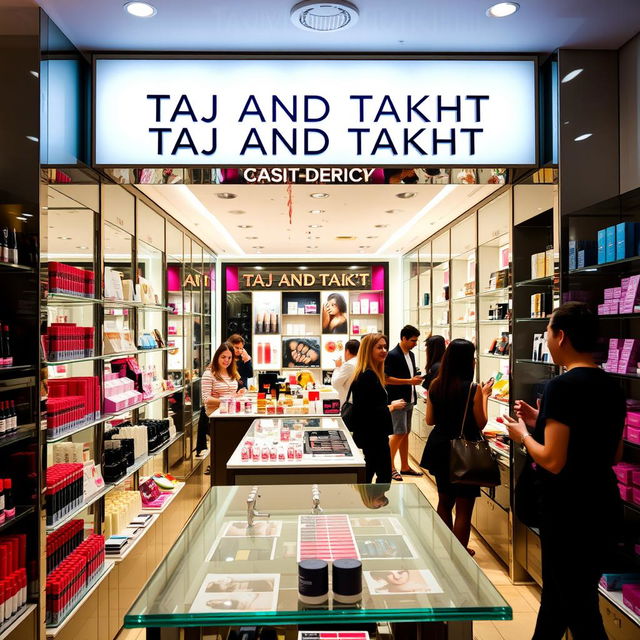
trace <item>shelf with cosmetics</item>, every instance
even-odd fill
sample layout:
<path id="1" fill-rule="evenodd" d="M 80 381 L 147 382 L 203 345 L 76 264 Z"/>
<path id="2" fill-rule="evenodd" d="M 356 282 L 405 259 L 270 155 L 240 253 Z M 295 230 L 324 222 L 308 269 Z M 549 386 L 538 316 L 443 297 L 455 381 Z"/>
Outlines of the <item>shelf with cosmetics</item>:
<path id="1" fill-rule="evenodd" d="M 366 334 L 386 331 L 388 327 L 387 312 L 387 267 L 383 264 L 346 265 L 311 263 L 307 265 L 264 264 L 226 264 L 223 268 L 223 313 L 223 339 L 235 333 L 244 337 L 246 349 L 252 358 L 254 373 L 275 372 L 292 374 L 308 370 L 318 384 L 329 379 L 338 359 L 344 358 L 345 343 L 350 339 L 360 339 Z"/>
<path id="2" fill-rule="evenodd" d="M 77 172 L 78 183 L 48 185 L 48 204 L 39 219 L 46 242 L 42 249 L 40 276 L 40 361 L 44 377 L 40 390 L 42 428 L 39 432 L 45 446 L 46 530 L 51 539 L 77 522 L 83 522 L 79 543 L 96 544 L 99 552 L 105 524 L 105 497 L 125 484 L 136 492 L 141 476 L 178 469 L 185 481 L 202 462 L 193 463 L 194 426 L 200 407 L 199 381 L 203 363 L 211 358 L 214 254 L 185 229 L 138 194 L 105 181 L 94 174 Z M 47 635 L 61 633 L 59 620 L 47 612 Z M 71 616 L 82 605 L 77 603 L 65 614 Z M 6 449 L 0 436 L 0 453 Z M 21 404 L 15 403 L 20 418 Z"/>

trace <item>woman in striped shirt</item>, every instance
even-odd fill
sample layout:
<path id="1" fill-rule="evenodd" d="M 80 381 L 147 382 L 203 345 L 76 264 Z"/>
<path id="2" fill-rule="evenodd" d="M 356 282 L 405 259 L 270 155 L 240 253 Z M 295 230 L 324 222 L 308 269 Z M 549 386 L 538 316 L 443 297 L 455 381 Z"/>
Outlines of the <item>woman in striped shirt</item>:
<path id="1" fill-rule="evenodd" d="M 210 364 L 204 372 L 201 379 L 201 401 L 206 412 L 210 413 L 220 406 L 220 398 L 230 396 L 241 395 L 245 392 L 244 388 L 238 390 L 240 378 L 233 355 L 233 347 L 224 341 L 217 349 Z M 198 425 L 198 434 L 196 446 L 197 456 L 207 448 L 206 438 L 207 426 L 207 421 L 203 415 L 203 410 Z"/>

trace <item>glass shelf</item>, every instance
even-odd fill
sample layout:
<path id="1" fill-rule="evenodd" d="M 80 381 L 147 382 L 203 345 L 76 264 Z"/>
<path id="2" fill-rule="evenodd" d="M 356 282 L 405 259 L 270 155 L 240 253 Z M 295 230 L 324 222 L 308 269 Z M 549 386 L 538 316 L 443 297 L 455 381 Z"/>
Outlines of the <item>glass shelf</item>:
<path id="1" fill-rule="evenodd" d="M 68 294 L 50 293 L 42 300 L 43 304 L 79 305 L 100 304 L 107 308 L 134 308 L 146 311 L 164 311 L 169 312 L 173 309 L 167 306 L 151 304 L 145 304 L 141 302 L 120 300 L 115 300 L 81 297 Z"/>
<path id="2" fill-rule="evenodd" d="M 530 359 L 519 359 L 519 358 L 514 361 L 519 364 L 531 364 L 540 365 L 544 366 L 557 368 L 559 365 L 553 364 L 555 363 L 534 360 Z"/>
<path id="3" fill-rule="evenodd" d="M 0 262 L 0 272 L 33 272 L 34 268 L 28 266 L 17 264 L 8 263 Z"/>
<path id="4" fill-rule="evenodd" d="M 617 314 L 608 314 L 598 315 L 598 320 L 605 319 L 616 319 L 623 320 L 630 319 L 628 320 L 636 319 L 640 319 L 640 312 L 635 313 Z"/>
<path id="5" fill-rule="evenodd" d="M 569 276 L 576 274 L 587 273 L 612 270 L 617 271 L 621 267 L 633 267 L 636 262 L 640 267 L 640 256 L 634 256 L 621 260 L 592 265 L 568 271 Z"/>
<path id="6" fill-rule="evenodd" d="M 507 360 L 508 360 L 510 356 L 508 355 L 503 355 L 491 354 L 481 353 L 480 352 L 479 357 L 500 359 Z"/>
<path id="7" fill-rule="evenodd" d="M 308 485 L 265 485 L 260 487 L 259 509 L 270 513 L 270 518 L 256 523 L 255 530 L 264 526 L 270 553 L 258 555 L 265 546 L 265 537 L 253 532 L 247 534 L 247 486 L 213 486 L 203 499 L 177 540 L 126 615 L 124 621 L 126 628 L 234 625 L 335 623 L 337 618 L 344 624 L 372 622 L 512 619 L 512 609 L 438 516 L 416 485 L 324 485 L 320 486 L 322 514 L 311 515 L 312 487 Z M 299 604 L 297 591 L 299 527 L 311 529 L 324 518 L 334 518 L 346 524 L 345 543 L 357 549 L 372 533 L 371 527 L 380 527 L 408 546 L 411 559 L 389 565 L 390 559 L 374 559 L 362 553 L 363 575 L 362 601 L 357 607 L 333 602 L 322 607 L 306 607 Z M 243 581 L 258 580 L 268 596 L 257 602 L 254 593 L 233 592 L 232 596 L 216 590 L 217 579 L 230 574 L 243 574 Z M 386 586 L 385 573 L 396 568 L 410 570 L 409 579 L 425 586 L 420 593 L 405 592 L 398 595 Z M 224 535 L 231 527 L 234 532 L 235 548 L 247 549 L 248 559 L 227 562 Z M 247 596 L 255 603 L 249 608 L 242 605 Z"/>
<path id="8" fill-rule="evenodd" d="M 476 321 L 462 321 L 458 322 L 452 322 L 452 326 L 474 326 L 476 325 Z"/>
<path id="9" fill-rule="evenodd" d="M 12 527 L 15 523 L 32 514 L 35 512 L 35 507 L 31 505 L 24 506 L 18 505 L 16 508 L 16 513 L 14 517 L 7 520 L 5 519 L 5 523 L 0 524 L 0 533 Z"/>
<path id="10" fill-rule="evenodd" d="M 640 380 L 640 375 L 638 374 L 631 374 L 633 373 L 626 374 L 622 374 L 618 373 L 608 372 L 611 376 L 617 377 L 623 379 Z"/>
<path id="11" fill-rule="evenodd" d="M 537 286 L 552 286 L 558 276 L 556 273 L 555 275 L 538 278 L 516 282 L 516 287 Z"/>
<path id="12" fill-rule="evenodd" d="M 509 319 L 494 320 L 484 319 L 486 320 L 481 320 L 479 321 L 481 325 L 491 324 L 502 325 L 506 325 L 510 324 L 511 320 Z"/>
<path id="13" fill-rule="evenodd" d="M 151 352 L 157 352 L 166 351 L 170 349 L 174 349 L 176 347 L 156 347 L 158 348 L 146 349 L 140 349 L 115 353 L 83 358 L 55 361 L 44 361 L 43 364 L 47 366 L 53 366 L 73 364 L 99 360 L 110 360 L 125 356 L 139 355 Z"/>
<path id="14" fill-rule="evenodd" d="M 467 296 L 460 296 L 452 298 L 451 302 L 461 302 L 474 303 L 475 301 L 475 294 Z"/>
<path id="15" fill-rule="evenodd" d="M 91 298 L 76 296 L 70 294 L 52 293 L 51 292 L 41 301 L 45 305 L 51 304 L 70 305 L 83 305 L 98 304 L 102 303 L 102 300 L 95 298 Z"/>
<path id="16" fill-rule="evenodd" d="M 0 436 L 0 448 L 11 445 L 17 442 L 35 437 L 37 433 L 35 423 L 19 425 L 17 430 L 14 434 Z"/>
<path id="17" fill-rule="evenodd" d="M 525 322 L 548 322 L 551 316 L 544 316 L 546 317 L 538 318 L 517 318 L 514 320 L 518 323 Z"/>
<path id="18" fill-rule="evenodd" d="M 449 306 L 449 301 L 444 301 L 442 302 L 437 302 L 432 305 L 435 308 L 443 308 Z"/>
<path id="19" fill-rule="evenodd" d="M 497 297 L 495 298 L 508 296 L 511 291 L 511 287 L 501 288 L 492 290 L 484 291 L 478 293 L 478 297 L 488 297 L 492 298 Z"/>

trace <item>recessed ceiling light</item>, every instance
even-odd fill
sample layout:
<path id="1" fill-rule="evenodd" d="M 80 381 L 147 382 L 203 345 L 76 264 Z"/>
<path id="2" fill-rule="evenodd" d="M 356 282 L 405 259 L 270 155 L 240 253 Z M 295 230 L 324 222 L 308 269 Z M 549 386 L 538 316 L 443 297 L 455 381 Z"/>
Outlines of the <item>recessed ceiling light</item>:
<path id="1" fill-rule="evenodd" d="M 254 249 L 262 249 L 265 247 L 262 245 L 257 245 L 252 247 Z"/>
<path id="2" fill-rule="evenodd" d="M 39 78 L 39 72 L 31 69 L 29 73 L 36 78 Z"/>
<path id="3" fill-rule="evenodd" d="M 90 248 L 88 246 L 80 245 L 81 246 L 76 246 L 76 248 L 82 250 L 86 250 Z"/>
<path id="4" fill-rule="evenodd" d="M 22 213 L 21 215 L 28 218 L 33 217 L 33 214 L 29 213 Z"/>
<path id="5" fill-rule="evenodd" d="M 233 199 L 237 197 L 237 194 L 232 193 L 228 192 L 223 192 L 215 194 L 218 198 L 228 200 Z"/>
<path id="6" fill-rule="evenodd" d="M 247 213 L 246 211 L 242 210 L 229 210 L 228 213 L 234 215 L 242 215 Z"/>
<path id="7" fill-rule="evenodd" d="M 313 225 L 308 225 L 308 228 L 322 228 L 322 225 L 316 224 L 311 224 Z"/>
<path id="8" fill-rule="evenodd" d="M 251 225 L 237 225 L 238 228 L 245 229 L 249 229 L 254 227 Z"/>
<path id="9" fill-rule="evenodd" d="M 308 268 L 307 266 L 303 265 L 302 265 L 298 267 L 298 269 L 303 270 L 307 270 Z"/>
<path id="10" fill-rule="evenodd" d="M 22 216 L 16 216 L 16 219 L 23 221 L 27 221 L 27 218 L 26 218 Z"/>
<path id="11" fill-rule="evenodd" d="M 315 210 L 309 210 L 309 213 L 314 214 L 321 214 L 325 212 L 325 210 L 317 209 L 313 209 Z"/>
<path id="12" fill-rule="evenodd" d="M 360 267 L 356 265 L 352 265 L 348 267 L 351 270 L 355 270 L 359 268 Z"/>
<path id="13" fill-rule="evenodd" d="M 486 16 L 494 18 L 502 18 L 507 17 L 517 12 L 520 7 L 519 3 L 513 2 L 500 2 L 489 7 L 486 11 Z"/>
<path id="14" fill-rule="evenodd" d="M 370 248 L 370 245 L 359 245 L 359 248 L 362 249 Z"/>
<path id="15" fill-rule="evenodd" d="M 583 72 L 583 68 L 578 68 L 573 70 L 564 76 L 561 81 L 563 83 L 567 83 L 574 79 Z"/>
<path id="16" fill-rule="evenodd" d="M 575 138 L 574 137 L 574 141 L 581 141 L 585 140 L 589 138 L 594 134 L 590 133 L 586 133 L 580 135 Z"/>
<path id="17" fill-rule="evenodd" d="M 137 1 L 129 2 L 124 5 L 126 12 L 136 17 L 143 18 L 148 18 L 154 16 L 157 12 L 156 8 L 150 4 L 145 2 Z"/>
<path id="18" fill-rule="evenodd" d="M 258 236 L 249 236 L 245 237 L 245 239 L 252 240 L 258 239 Z"/>
<path id="19" fill-rule="evenodd" d="M 377 224 L 373 226 L 376 228 L 386 228 L 390 225 L 386 224 Z"/>
<path id="20" fill-rule="evenodd" d="M 34 136 L 26 136 L 27 139 L 33 142 L 37 142 L 39 141 L 38 137 Z"/>
<path id="21" fill-rule="evenodd" d="M 63 240 L 70 240 L 73 238 L 66 236 L 58 236 L 58 239 Z"/>
<path id="22" fill-rule="evenodd" d="M 317 193 L 312 193 L 311 192 L 310 197 L 318 199 L 328 198 L 329 196 L 330 195 L 326 193 L 316 192 Z"/>
<path id="23" fill-rule="evenodd" d="M 385 213 L 390 214 L 394 214 L 402 212 L 404 210 L 398 209 L 388 209 L 390 210 L 385 210 Z M 398 197 L 400 197 L 399 195 Z M 409 197 L 411 197 L 410 195 Z"/>
<path id="24" fill-rule="evenodd" d="M 321 32 L 333 32 L 349 28 L 357 23 L 359 16 L 358 7 L 345 0 L 330 1 L 304 0 L 293 7 L 290 14 L 290 19 L 295 26 L 306 31 Z"/>
<path id="25" fill-rule="evenodd" d="M 403 192 L 396 194 L 396 197 L 403 199 L 409 199 L 414 197 L 418 194 L 415 192 Z"/>
<path id="26" fill-rule="evenodd" d="M 367 239 L 376 239 L 379 237 L 376 235 L 369 235 L 364 237 Z"/>
<path id="27" fill-rule="evenodd" d="M 314 249 L 318 248 L 318 245 L 307 245 L 306 249 Z"/>
<path id="28" fill-rule="evenodd" d="M 265 268 L 262 266 L 256 265 L 258 266 L 254 266 L 254 269 L 258 270 L 262 270 Z"/>

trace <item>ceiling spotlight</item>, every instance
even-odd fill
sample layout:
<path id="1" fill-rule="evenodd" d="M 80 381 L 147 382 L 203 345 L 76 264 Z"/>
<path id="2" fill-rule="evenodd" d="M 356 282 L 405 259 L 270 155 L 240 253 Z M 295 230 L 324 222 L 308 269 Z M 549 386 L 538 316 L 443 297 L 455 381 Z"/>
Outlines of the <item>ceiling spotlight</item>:
<path id="1" fill-rule="evenodd" d="M 367 239 L 376 239 L 379 237 L 376 235 L 369 235 L 364 237 Z"/>
<path id="2" fill-rule="evenodd" d="M 303 270 L 307 270 L 308 268 L 307 266 L 303 265 L 302 265 L 298 267 L 298 269 Z"/>
<path id="3" fill-rule="evenodd" d="M 237 225 L 238 228 L 243 229 L 249 229 L 254 227 L 251 225 Z"/>
<path id="4" fill-rule="evenodd" d="M 34 136 L 26 136 L 27 139 L 33 142 L 39 142 L 39 141 L 38 137 Z"/>
<path id="5" fill-rule="evenodd" d="M 409 199 L 414 197 L 418 194 L 415 192 L 403 192 L 396 194 L 396 198 L 397 197 L 401 199 Z"/>
<path id="6" fill-rule="evenodd" d="M 141 18 L 146 18 L 153 17 L 157 12 L 156 8 L 150 4 L 145 2 L 137 1 L 129 2 L 124 5 L 124 9 L 131 15 Z"/>
<path id="7" fill-rule="evenodd" d="M 252 240 L 258 239 L 258 236 L 249 236 L 245 237 L 245 239 Z"/>
<path id="8" fill-rule="evenodd" d="M 352 265 L 348 267 L 351 270 L 355 270 L 359 268 L 360 267 L 356 265 Z"/>
<path id="9" fill-rule="evenodd" d="M 229 210 L 228 213 L 234 215 L 241 215 L 246 214 L 246 211 L 242 210 Z"/>
<path id="10" fill-rule="evenodd" d="M 489 7 L 486 11 L 486 16 L 494 18 L 502 18 L 507 17 L 515 13 L 519 10 L 520 6 L 517 2 L 500 2 Z"/>
<path id="11" fill-rule="evenodd" d="M 82 250 L 86 250 L 90 248 L 88 246 L 80 245 L 81 246 L 76 246 L 76 248 Z"/>
<path id="12" fill-rule="evenodd" d="M 254 269 L 258 270 L 262 270 L 265 268 L 262 266 L 256 265 L 258 266 L 254 266 Z"/>
<path id="13" fill-rule="evenodd" d="M 237 197 L 237 194 L 232 193 L 228 192 L 223 192 L 215 194 L 218 198 L 228 200 L 233 199 Z"/>
<path id="14" fill-rule="evenodd" d="M 583 72 L 583 68 L 578 68 L 573 70 L 564 76 L 561 81 L 563 83 L 567 83 L 573 80 L 574 79 Z"/>
<path id="15" fill-rule="evenodd" d="M 29 218 L 33 216 L 33 214 L 29 213 L 22 213 L 21 215 L 25 217 Z"/>
<path id="16" fill-rule="evenodd" d="M 39 78 L 39 72 L 34 70 L 30 70 L 30 72 L 29 72 L 33 77 L 38 78 Z"/>
<path id="17" fill-rule="evenodd" d="M 306 249 L 314 249 L 318 248 L 318 245 L 307 245 Z"/>
<path id="18" fill-rule="evenodd" d="M 388 209 L 390 210 L 385 210 L 385 213 L 390 214 L 394 214 L 402 212 L 404 210 L 398 209 Z M 412 196 L 408 196 L 406 197 L 410 197 Z M 398 197 L 400 197 L 399 195 Z"/>
<path id="19" fill-rule="evenodd" d="M 321 214 L 325 212 L 325 210 L 317 209 L 313 209 L 315 210 L 309 210 L 309 213 L 314 214 Z"/>
<path id="20" fill-rule="evenodd" d="M 322 228 L 322 225 L 316 224 L 311 224 L 313 225 L 308 225 L 308 228 Z"/>
<path id="21" fill-rule="evenodd" d="M 262 249 L 265 247 L 262 245 L 255 245 L 257 246 L 252 246 L 253 249 Z"/>
<path id="22" fill-rule="evenodd" d="M 386 228 L 390 225 L 386 224 L 377 224 L 373 226 L 376 228 Z"/>
<path id="23" fill-rule="evenodd" d="M 359 245 L 360 250 L 361 249 L 365 249 L 370 248 L 370 245 Z"/>
<path id="24" fill-rule="evenodd" d="M 63 240 L 70 240 L 73 238 L 66 236 L 58 236 L 58 239 Z"/>
<path id="25" fill-rule="evenodd" d="M 311 192 L 310 197 L 318 199 L 328 198 L 329 196 L 329 194 L 320 192 L 315 192 L 317 193 L 312 193 Z"/>
<path id="26" fill-rule="evenodd" d="M 26 218 L 22 216 L 16 216 L 16 219 L 23 221 L 27 221 L 27 218 Z"/>
<path id="27" fill-rule="evenodd" d="M 574 137 L 574 141 L 581 141 L 585 140 L 589 138 L 594 134 L 590 133 L 586 133 L 580 135 L 575 138 Z"/>
<path id="28" fill-rule="evenodd" d="M 357 23 L 359 16 L 358 7 L 345 0 L 326 2 L 311 0 L 305 0 L 296 4 L 291 10 L 290 19 L 295 26 L 306 31 L 321 32 L 333 32 L 350 28 Z"/>

